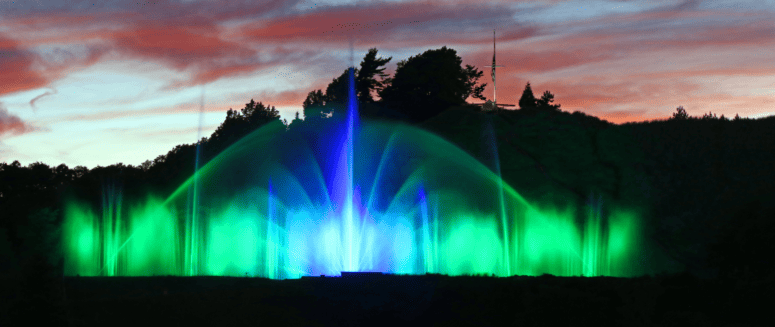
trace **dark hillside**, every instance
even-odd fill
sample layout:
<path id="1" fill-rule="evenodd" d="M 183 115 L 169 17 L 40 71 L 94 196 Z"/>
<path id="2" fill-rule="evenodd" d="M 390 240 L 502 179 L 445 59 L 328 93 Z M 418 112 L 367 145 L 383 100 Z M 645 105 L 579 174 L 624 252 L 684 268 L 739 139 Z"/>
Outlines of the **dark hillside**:
<path id="1" fill-rule="evenodd" d="M 767 119 L 730 121 L 720 120 L 673 120 L 623 125 L 623 129 L 636 141 L 647 157 L 644 167 L 654 191 L 649 193 L 648 201 L 652 204 L 655 230 L 654 237 L 673 251 L 674 255 L 682 261 L 698 266 L 717 266 L 712 262 L 719 256 L 737 257 L 741 262 L 768 256 L 770 270 L 775 252 L 770 242 L 758 243 L 757 238 L 775 238 L 772 222 L 775 218 L 775 116 Z M 707 246 L 711 243 L 731 242 L 730 235 L 737 235 L 734 244 L 727 243 L 713 250 Z M 754 225 L 759 226 L 758 232 L 767 234 L 758 236 L 747 230 Z M 758 253 L 740 251 L 740 246 L 758 248 Z M 717 251 L 734 251 L 735 255 Z"/>
<path id="2" fill-rule="evenodd" d="M 620 129 L 615 125 L 587 116 L 557 112 L 502 111 L 497 113 L 484 113 L 473 108 L 457 107 L 427 121 L 420 126 L 436 133 L 464 149 L 478 159 L 492 167 L 495 159 L 487 150 L 491 141 L 486 135 L 487 125 L 492 124 L 496 137 L 502 175 L 507 182 L 527 198 L 539 201 L 549 194 L 559 198 L 573 198 L 577 201 L 584 201 L 593 193 L 604 194 L 624 203 L 634 202 L 639 203 L 639 193 L 632 194 L 630 185 L 638 182 L 633 178 L 642 172 L 636 171 L 637 163 L 643 160 L 643 156 L 629 139 L 622 137 Z"/>
<path id="3" fill-rule="evenodd" d="M 500 167 L 504 180 L 529 200 L 554 202 L 574 199 L 576 205 L 583 204 L 592 194 L 612 200 L 620 205 L 638 208 L 646 219 L 646 234 L 675 260 L 684 263 L 692 271 L 709 277 L 728 268 L 718 267 L 714 260 L 729 255 L 717 252 L 732 246 L 716 244 L 740 238 L 753 242 L 773 236 L 772 222 L 775 218 L 775 118 L 730 121 L 709 119 L 670 120 L 633 124 L 616 125 L 579 113 L 513 110 L 488 113 L 469 107 L 455 107 L 425 122 L 420 126 L 434 132 L 457 145 L 493 169 L 495 159 L 489 148 L 490 139 L 486 132 L 490 123 L 497 137 Z M 775 256 L 775 249 L 769 244 L 749 245 L 767 252 L 770 257 Z M 759 236 L 751 235 L 752 226 L 759 226 Z M 773 267 L 772 258 L 759 265 Z M 736 255 L 752 259 L 760 255 L 742 254 Z M 733 218 L 741 215 L 744 210 L 746 219 Z"/>

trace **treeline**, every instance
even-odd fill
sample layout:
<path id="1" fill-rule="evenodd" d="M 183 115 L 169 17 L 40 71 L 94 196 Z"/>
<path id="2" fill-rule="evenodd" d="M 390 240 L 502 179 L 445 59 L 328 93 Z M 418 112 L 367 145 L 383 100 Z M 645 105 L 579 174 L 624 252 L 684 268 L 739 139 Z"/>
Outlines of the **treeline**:
<path id="1" fill-rule="evenodd" d="M 62 218 L 61 204 L 74 194 L 83 199 L 92 199 L 97 207 L 104 189 L 116 186 L 126 200 L 151 194 L 168 195 L 194 173 L 197 164 L 201 167 L 224 150 L 253 131 L 270 124 L 284 124 L 287 130 L 308 130 L 332 118 L 341 118 L 347 107 L 350 69 L 346 69 L 323 90 L 310 91 L 303 103 L 303 120 L 298 114 L 291 122 L 282 121 L 275 107 L 251 100 L 240 110 L 228 109 L 224 122 L 208 137 L 204 137 L 195 143 L 178 145 L 165 154 L 144 162 L 137 166 L 119 163 L 105 167 L 98 166 L 92 169 L 83 166 L 69 167 L 64 163 L 54 167 L 41 162 L 35 162 L 23 167 L 18 161 L 0 164 L 0 247 L 11 250 L 13 259 L 7 262 L 24 262 L 37 255 L 56 250 L 52 248 L 41 248 L 40 244 L 55 244 Z M 481 94 L 486 84 L 476 85 L 483 73 L 472 66 L 461 67 L 462 60 L 453 49 L 443 48 L 428 51 L 400 62 L 394 76 L 387 78 L 384 67 L 392 58 L 377 58 L 377 49 L 370 49 L 353 73 L 360 116 L 365 118 L 394 120 L 417 125 L 451 107 L 463 105 L 469 96 L 485 100 Z M 10 269 L 14 264 L 3 265 L 0 270 Z"/>
<path id="2" fill-rule="evenodd" d="M 298 111 L 295 118 L 289 122 L 281 121 L 279 113 L 275 107 L 251 100 L 240 110 L 229 109 L 226 113 L 226 118 L 210 137 L 204 137 L 196 143 L 179 145 L 165 154 L 136 166 L 119 163 L 106 167 L 97 167 L 90 170 L 83 166 L 69 167 L 64 164 L 53 167 L 39 161 L 24 167 L 18 161 L 0 164 L 0 207 L 6 203 L 20 203 L 11 199 L 40 192 L 52 192 L 74 187 L 82 190 L 99 189 L 99 182 L 112 178 L 130 180 L 163 193 L 178 185 L 194 172 L 196 160 L 202 166 L 231 145 L 248 134 L 267 124 L 286 124 L 287 130 L 304 129 L 317 125 L 332 117 L 342 117 L 347 108 L 349 77 L 349 69 L 346 69 L 327 86 L 325 92 L 320 89 L 311 91 L 303 103 L 303 119 Z M 419 124 L 452 107 L 465 105 L 469 96 L 485 100 L 482 92 L 486 84 L 476 85 L 483 73 L 472 66 L 461 67 L 462 60 L 453 49 L 443 48 L 429 51 L 400 62 L 394 76 L 387 79 L 384 66 L 393 58 L 377 58 L 377 49 L 370 49 L 353 73 L 360 116 L 365 118 L 395 120 L 410 124 Z M 546 109 L 559 110 L 559 105 L 552 104 L 554 96 L 547 90 L 539 100 L 535 98 L 528 82 L 520 102 L 522 109 Z M 4 225 L 13 215 L 3 215 Z M 60 194 L 56 197 L 45 197 L 51 201 L 57 201 Z"/>
<path id="3" fill-rule="evenodd" d="M 92 199 L 97 206 L 105 187 L 119 187 L 125 198 L 130 199 L 150 194 L 168 195 L 194 173 L 196 165 L 202 166 L 242 138 L 262 127 L 272 124 L 283 126 L 286 131 L 313 131 L 317 125 L 343 117 L 347 109 L 349 76 L 349 69 L 334 79 L 326 88 L 310 91 L 303 103 L 303 120 L 299 112 L 291 122 L 282 121 L 275 107 L 251 100 L 240 110 L 229 109 L 223 122 L 211 135 L 191 144 L 178 145 L 166 154 L 136 166 L 121 163 L 92 169 L 81 166 L 71 168 L 64 164 L 54 167 L 38 162 L 23 166 L 17 161 L 0 164 L 0 255 L 12 256 L 7 262 L 22 262 L 56 250 L 58 230 L 62 220 L 61 204 L 74 194 L 85 199 Z M 578 198 L 587 197 L 590 191 L 616 193 L 629 171 L 621 169 L 616 173 L 608 173 L 614 164 L 598 158 L 608 150 L 610 157 L 622 156 L 632 149 L 624 147 L 599 146 L 594 139 L 613 124 L 579 112 L 564 113 L 554 101 L 554 95 L 547 90 L 537 99 L 528 82 L 519 101 L 520 111 L 500 111 L 495 126 L 502 151 L 500 158 L 504 180 L 511 185 L 541 191 L 544 186 L 533 176 L 545 176 L 552 184 L 575 193 Z M 400 62 L 393 78 L 384 73 L 384 67 L 392 58 L 377 58 L 377 49 L 370 49 L 353 73 L 360 116 L 369 119 L 393 120 L 428 128 L 457 144 L 481 160 L 487 159 L 477 155 L 483 123 L 471 123 L 487 114 L 466 104 L 466 99 L 470 96 L 483 100 L 482 92 L 486 84 L 476 84 L 483 73 L 470 65 L 463 68 L 455 50 L 444 48 L 428 51 Z M 670 122 L 729 121 L 722 115 L 720 119 L 711 113 L 699 118 L 690 118 L 683 107 L 679 107 Z M 580 169 L 552 163 L 568 161 L 560 157 L 576 153 L 575 167 L 583 167 L 584 161 L 595 162 L 606 173 L 588 174 L 589 168 Z M 557 150 L 548 150 L 569 140 L 580 142 Z M 452 108 L 469 108 L 471 116 L 465 116 Z M 526 174 L 523 167 L 539 167 L 534 173 Z M 619 165 L 631 165 L 629 161 L 620 160 Z M 52 256 L 50 262 L 54 264 L 58 262 L 57 256 Z M 734 120 L 753 122 L 736 116 Z M 0 268 L 11 269 L 13 263 Z M 448 120 L 444 115 L 458 117 Z"/>
<path id="4" fill-rule="evenodd" d="M 716 114 L 710 112 L 697 117 L 689 116 L 687 112 L 683 106 L 676 107 L 676 112 L 667 120 L 676 120 L 680 121 L 685 120 L 702 120 L 706 121 L 713 120 L 719 120 L 730 121 L 730 119 L 722 114 L 719 118 Z M 731 121 L 749 120 L 753 120 L 749 118 L 741 118 L 738 113 Z"/>

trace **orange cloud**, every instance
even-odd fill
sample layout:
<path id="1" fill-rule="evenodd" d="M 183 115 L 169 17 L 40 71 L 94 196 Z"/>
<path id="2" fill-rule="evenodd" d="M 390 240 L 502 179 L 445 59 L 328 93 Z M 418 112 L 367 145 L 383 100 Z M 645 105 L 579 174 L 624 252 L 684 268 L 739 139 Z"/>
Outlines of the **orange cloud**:
<path id="1" fill-rule="evenodd" d="M 261 92 L 255 99 L 262 99 L 264 104 L 271 103 L 272 106 L 286 107 L 287 106 L 301 106 L 306 98 L 308 91 L 300 90 L 294 90 L 290 91 L 286 91 L 277 93 L 271 93 L 269 94 Z"/>
<path id="2" fill-rule="evenodd" d="M 180 69 L 206 61 L 227 57 L 247 57 L 253 55 L 253 51 L 236 43 L 222 40 L 218 37 L 216 29 L 212 26 L 203 26 L 189 27 L 169 25 L 145 25 L 133 29 L 125 30 L 115 33 L 113 37 L 118 48 L 138 56 L 164 61 Z"/>
<path id="3" fill-rule="evenodd" d="M 34 88 L 45 86 L 48 82 L 48 80 L 34 71 L 31 67 L 34 61 L 35 55 L 23 50 L 19 48 L 19 44 L 15 41 L 0 35 L 0 96 Z"/>

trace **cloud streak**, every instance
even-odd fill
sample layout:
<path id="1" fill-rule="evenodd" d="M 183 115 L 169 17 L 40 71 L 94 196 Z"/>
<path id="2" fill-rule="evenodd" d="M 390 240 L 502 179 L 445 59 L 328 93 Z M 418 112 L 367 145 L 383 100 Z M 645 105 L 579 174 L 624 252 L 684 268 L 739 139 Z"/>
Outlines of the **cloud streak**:
<path id="1" fill-rule="evenodd" d="M 46 91 L 45 93 L 35 97 L 29 102 L 30 106 L 33 110 L 34 113 L 35 111 L 36 113 L 37 109 L 35 105 L 35 102 L 40 99 L 46 96 L 57 94 L 57 90 L 54 88 L 52 88 L 53 92 Z"/>
<path id="2" fill-rule="evenodd" d="M 17 116 L 11 113 L 7 109 L 4 104 L 0 103 L 0 137 L 7 135 L 18 135 L 33 131 L 35 129 L 24 122 Z"/>

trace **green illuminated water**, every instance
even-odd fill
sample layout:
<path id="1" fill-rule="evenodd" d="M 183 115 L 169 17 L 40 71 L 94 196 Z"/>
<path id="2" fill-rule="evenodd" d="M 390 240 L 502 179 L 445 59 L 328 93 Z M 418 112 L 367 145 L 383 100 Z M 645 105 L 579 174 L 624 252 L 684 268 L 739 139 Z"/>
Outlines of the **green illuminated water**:
<path id="1" fill-rule="evenodd" d="M 481 273 L 501 276 L 552 274 L 562 276 L 634 276 L 647 270 L 638 259 L 642 247 L 636 212 L 608 205 L 611 213 L 602 217 L 599 207 L 589 207 L 581 217 L 572 205 L 530 204 L 492 171 L 455 146 L 430 133 L 412 127 L 365 121 L 354 144 L 352 163 L 344 156 L 335 156 L 337 170 L 352 164 L 347 173 L 326 171 L 327 156 L 298 134 L 280 139 L 272 135 L 272 125 L 239 142 L 205 166 L 167 199 L 148 198 L 145 202 L 126 208 L 119 189 L 106 189 L 101 211 L 73 201 L 66 208 L 65 242 L 67 274 L 118 276 L 176 275 L 218 275 L 292 278 L 304 275 L 337 275 L 342 271 L 378 271 L 415 274 L 436 273 L 455 275 Z M 352 183 L 351 193 L 336 183 Z M 191 210 L 192 196 L 200 199 Z"/>
<path id="2" fill-rule="evenodd" d="M 358 121 L 352 69 L 349 110 L 345 118 L 332 118 L 312 133 L 302 131 L 286 132 L 283 123 L 268 124 L 239 141 L 200 168 L 190 178 L 165 200 L 149 196 L 144 202 L 125 205 L 120 187 L 106 184 L 100 209 L 75 201 L 67 202 L 63 232 L 66 274 L 89 276 L 208 275 L 294 278 L 306 275 L 338 275 L 343 271 L 376 271 L 404 274 L 440 273 L 449 275 L 492 274 L 500 276 L 553 274 L 563 276 L 633 276 L 648 272 L 648 263 L 641 259 L 646 247 L 639 229 L 639 218 L 636 211 L 607 203 L 608 214 L 603 214 L 600 198 L 579 209 L 573 199 L 555 199 L 541 203 L 528 203 L 513 187 L 502 180 L 494 135 L 490 129 L 496 165 L 494 171 L 442 138 L 418 128 L 382 122 Z"/>

